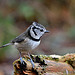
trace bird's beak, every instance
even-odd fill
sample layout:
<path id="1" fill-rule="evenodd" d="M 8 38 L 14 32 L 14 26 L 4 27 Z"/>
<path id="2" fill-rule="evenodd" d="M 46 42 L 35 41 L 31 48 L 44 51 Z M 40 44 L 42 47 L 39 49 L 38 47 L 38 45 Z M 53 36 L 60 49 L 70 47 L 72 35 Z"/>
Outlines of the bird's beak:
<path id="1" fill-rule="evenodd" d="M 45 33 L 49 33 L 51 31 L 46 30 Z"/>

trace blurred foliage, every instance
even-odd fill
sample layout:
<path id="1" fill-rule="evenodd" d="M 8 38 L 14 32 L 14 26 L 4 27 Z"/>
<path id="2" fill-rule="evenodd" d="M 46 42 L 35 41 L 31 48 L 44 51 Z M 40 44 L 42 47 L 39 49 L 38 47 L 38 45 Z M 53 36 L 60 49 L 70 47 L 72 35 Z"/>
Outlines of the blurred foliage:
<path id="1" fill-rule="evenodd" d="M 2 14 L 0 14 L 0 31 L 1 33 L 0 34 L 1 39 L 0 40 L 2 43 L 0 43 L 0 45 L 2 45 L 8 43 L 10 41 L 10 38 L 12 39 L 14 36 L 16 36 L 16 33 L 15 32 L 17 31 L 13 31 L 17 29 L 13 26 L 14 24 L 13 20 L 11 16 L 6 16 L 6 17 L 3 17 Z M 6 51 L 7 47 L 5 48 L 0 49 L 0 57 L 5 55 L 3 54 Z M 13 29 L 15 29 L 13 30 Z M 15 33 L 15 34 L 14 33 Z"/>
<path id="2" fill-rule="evenodd" d="M 35 15 L 35 13 L 34 9 L 30 6 L 24 3 L 21 3 L 18 9 L 20 14 L 24 16 L 26 16 L 24 17 L 28 20 Z"/>
<path id="3" fill-rule="evenodd" d="M 73 51 L 70 50 L 71 48 L 68 50 L 71 52 L 75 52 L 74 49 L 75 51 L 75 38 L 74 40 L 75 36 L 75 20 L 74 22 L 75 16 L 75 1 L 73 0 L 0 0 L 0 46 L 7 43 L 18 35 L 22 32 L 34 21 L 38 22 L 42 24 L 48 29 L 52 32 L 46 36 L 48 36 L 48 40 L 45 39 L 46 37 L 42 39 L 43 40 L 43 45 L 41 45 L 40 45 L 39 49 L 41 49 L 42 52 L 40 53 L 48 53 L 65 54 L 66 52 L 67 51 L 68 53 L 67 49 L 66 45 L 69 46 L 74 47 Z M 7 48 L 0 49 L 0 57 L 5 57 L 5 54 L 8 49 L 9 51 L 9 47 L 5 47 Z M 64 49 L 62 48 L 66 49 L 66 50 L 62 51 Z M 73 45 L 69 45 L 71 44 L 73 43 Z M 39 50 L 39 53 L 38 54 L 41 52 Z M 48 46 L 43 46 L 46 45 Z"/>

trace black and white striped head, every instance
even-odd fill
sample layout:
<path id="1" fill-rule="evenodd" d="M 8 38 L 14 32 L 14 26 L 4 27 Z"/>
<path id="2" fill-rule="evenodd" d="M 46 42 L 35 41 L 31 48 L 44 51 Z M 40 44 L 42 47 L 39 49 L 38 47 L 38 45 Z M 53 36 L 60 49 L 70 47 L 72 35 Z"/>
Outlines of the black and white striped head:
<path id="1" fill-rule="evenodd" d="M 46 30 L 44 26 L 36 22 L 33 22 L 30 28 L 30 36 L 35 39 L 40 39 L 43 34 L 48 32 L 50 32 Z"/>

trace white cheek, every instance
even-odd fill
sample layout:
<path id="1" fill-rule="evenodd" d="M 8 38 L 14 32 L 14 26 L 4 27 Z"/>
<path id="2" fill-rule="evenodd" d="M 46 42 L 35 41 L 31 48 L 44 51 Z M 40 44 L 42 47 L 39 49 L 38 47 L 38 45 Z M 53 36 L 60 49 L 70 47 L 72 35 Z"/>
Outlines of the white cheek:
<path id="1" fill-rule="evenodd" d="M 35 37 L 35 35 L 33 31 L 31 29 L 30 33 L 32 37 Z"/>
<path id="2" fill-rule="evenodd" d="M 38 39 L 40 38 L 40 35 L 37 34 L 36 36 L 32 30 L 31 29 L 30 33 L 33 38 Z"/>

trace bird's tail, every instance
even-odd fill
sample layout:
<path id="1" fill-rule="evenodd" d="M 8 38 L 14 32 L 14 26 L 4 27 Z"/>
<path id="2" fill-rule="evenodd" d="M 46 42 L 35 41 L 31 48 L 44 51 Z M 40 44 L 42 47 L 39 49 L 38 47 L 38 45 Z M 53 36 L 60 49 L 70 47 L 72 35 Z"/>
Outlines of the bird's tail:
<path id="1" fill-rule="evenodd" d="M 6 44 L 0 47 L 1 48 L 2 48 L 13 44 L 11 43 L 7 43 L 9 44 Z"/>

